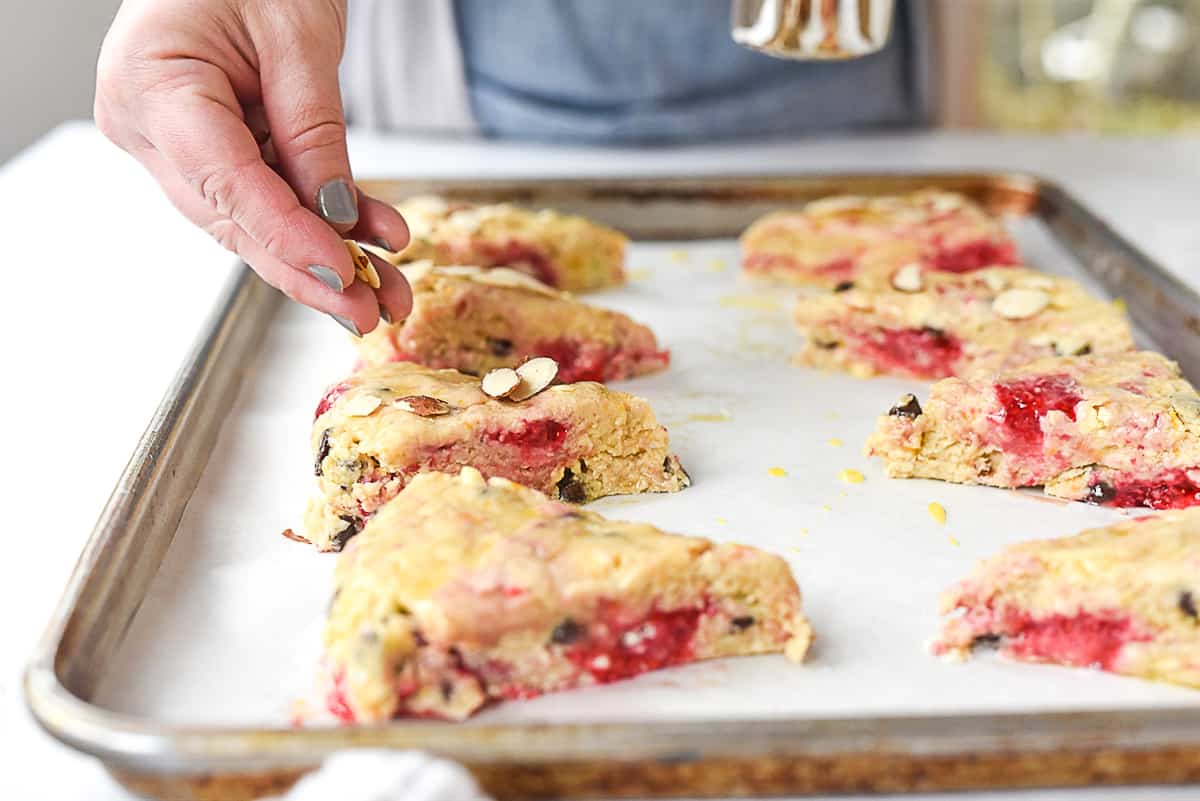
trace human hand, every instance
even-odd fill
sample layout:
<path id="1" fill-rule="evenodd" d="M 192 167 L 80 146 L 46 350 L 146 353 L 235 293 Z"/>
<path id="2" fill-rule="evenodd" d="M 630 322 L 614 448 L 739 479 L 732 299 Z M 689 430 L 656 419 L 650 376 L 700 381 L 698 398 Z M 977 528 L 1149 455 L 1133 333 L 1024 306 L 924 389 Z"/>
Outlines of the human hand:
<path id="1" fill-rule="evenodd" d="M 411 292 L 400 272 L 372 255 L 382 283 L 377 291 L 354 279 L 354 268 L 342 236 L 397 250 L 407 245 L 409 234 L 403 219 L 391 206 L 362 194 L 354 185 L 347 154 L 337 67 L 344 47 L 346 0 L 125 0 L 104 42 L 98 63 L 95 119 L 101 131 L 149 170 L 177 208 L 291 298 L 329 314 L 357 335 L 374 329 L 382 312 L 401 320 L 411 309 Z"/>

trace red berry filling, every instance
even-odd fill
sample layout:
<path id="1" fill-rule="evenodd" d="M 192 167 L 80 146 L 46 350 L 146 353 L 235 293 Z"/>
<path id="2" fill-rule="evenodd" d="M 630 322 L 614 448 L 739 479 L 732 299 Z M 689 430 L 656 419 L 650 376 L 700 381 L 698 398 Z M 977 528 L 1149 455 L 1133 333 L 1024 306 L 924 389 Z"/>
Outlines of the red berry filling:
<path id="1" fill-rule="evenodd" d="M 988 240 L 977 240 L 957 247 L 939 247 L 930 260 L 932 268 L 939 271 L 961 273 L 992 266 L 1017 265 L 1019 261 L 1014 244 L 1008 241 L 997 242 Z"/>
<path id="2" fill-rule="evenodd" d="M 617 615 L 608 615 L 608 621 L 590 625 L 587 638 L 565 648 L 565 656 L 580 669 L 602 684 L 632 677 L 650 671 L 691 661 L 693 652 L 692 644 L 705 607 L 665 611 L 655 610 L 642 619 L 632 622 L 622 622 Z"/>
<path id="3" fill-rule="evenodd" d="M 314 420 L 318 418 L 330 409 L 343 394 L 350 389 L 350 385 L 345 382 L 341 382 L 330 387 L 321 399 L 315 411 Z"/>
<path id="4" fill-rule="evenodd" d="M 482 242 L 476 243 L 479 259 L 484 267 L 498 267 L 503 266 L 529 273 L 535 278 L 552 287 L 557 287 L 561 285 L 555 265 L 542 249 L 534 245 L 516 240 L 509 240 L 502 243 Z M 520 269 L 527 266 L 527 270 Z"/>
<path id="5" fill-rule="evenodd" d="M 1144 507 L 1158 510 L 1179 509 L 1200 505 L 1200 485 L 1188 473 L 1200 470 L 1200 466 L 1187 469 L 1177 469 L 1165 472 L 1152 479 L 1137 481 L 1124 481 L 1114 484 L 1102 481 L 1094 481 L 1089 488 L 1088 501 L 1095 504 L 1118 507 Z"/>
<path id="6" fill-rule="evenodd" d="M 955 363 L 962 357 L 962 346 L 958 338 L 939 329 L 938 328 L 891 329 L 881 328 L 868 331 L 851 333 L 853 351 L 860 357 L 874 365 L 877 370 L 883 373 L 908 375 L 918 378 L 939 378 L 953 375 Z"/>
<path id="7" fill-rule="evenodd" d="M 1049 375 L 1023 379 L 994 386 L 1001 409 L 989 417 L 1001 425 L 1001 445 L 1007 450 L 1018 455 L 1031 456 L 1041 453 L 1044 436 L 1040 423 L 1049 411 L 1062 411 L 1072 422 L 1076 419 L 1075 406 L 1082 399 L 1075 381 L 1067 375 Z"/>
<path id="8" fill-rule="evenodd" d="M 485 440 L 514 447 L 520 450 L 522 456 L 540 456 L 542 452 L 554 449 L 561 445 L 566 437 L 567 431 L 566 426 L 554 420 L 543 419 L 523 421 L 518 428 L 487 431 L 483 435 Z"/>
<path id="9" fill-rule="evenodd" d="M 572 383 L 580 381 L 593 381 L 600 382 L 625 379 L 640 373 L 665 367 L 669 362 L 669 351 L 631 350 L 615 345 L 561 338 L 536 342 L 529 355 L 552 357 L 559 365 L 557 380 L 562 383 Z"/>
<path id="10" fill-rule="evenodd" d="M 355 719 L 354 714 L 345 695 L 344 674 L 340 669 L 333 676 L 331 687 L 325 698 L 327 710 L 344 723 L 353 723 Z"/>
<path id="11" fill-rule="evenodd" d="M 1128 614 L 1118 611 L 1091 612 L 1081 611 L 1073 615 L 1056 614 L 1036 619 L 1027 612 L 1009 607 L 1002 616 L 1000 631 L 1006 638 L 1006 652 L 1015 658 L 1029 660 L 1046 661 L 1073 666 L 1094 666 L 1111 671 L 1115 668 L 1122 649 L 1127 643 L 1148 641 L 1151 637 L 1141 631 Z"/>

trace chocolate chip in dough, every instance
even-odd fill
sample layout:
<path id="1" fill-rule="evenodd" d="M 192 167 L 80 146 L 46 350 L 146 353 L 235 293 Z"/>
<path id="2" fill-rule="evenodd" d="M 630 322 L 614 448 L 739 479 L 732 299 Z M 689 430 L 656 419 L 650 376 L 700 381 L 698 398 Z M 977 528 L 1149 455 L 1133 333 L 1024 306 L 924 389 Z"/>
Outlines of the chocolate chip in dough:
<path id="1" fill-rule="evenodd" d="M 923 411 L 915 395 L 910 393 L 903 396 L 898 403 L 891 408 L 888 413 L 891 416 L 903 417 L 913 419 L 922 415 Z"/>
<path id="2" fill-rule="evenodd" d="M 841 281 L 835 285 L 832 292 L 839 293 L 848 291 L 854 288 L 855 285 L 853 281 Z"/>
<path id="3" fill-rule="evenodd" d="M 942 340 L 946 339 L 947 336 L 944 330 L 933 326 L 923 325 L 920 330 L 924 333 L 937 339 Z"/>
<path id="4" fill-rule="evenodd" d="M 572 503 L 584 503 L 587 499 L 586 491 L 581 481 L 575 477 L 574 473 L 569 468 L 564 471 L 563 476 L 556 485 L 559 499 Z"/>
<path id="5" fill-rule="evenodd" d="M 513 349 L 513 341 L 506 339 L 489 337 L 487 340 L 488 348 L 493 356 L 502 357 L 510 355 Z"/>
<path id="6" fill-rule="evenodd" d="M 742 631 L 755 624 L 755 618 L 751 616 L 740 616 L 731 619 L 730 623 L 733 630 L 738 631 Z"/>
<path id="7" fill-rule="evenodd" d="M 1198 612 L 1194 596 L 1190 591 L 1184 591 L 1179 594 L 1178 604 L 1179 609 L 1187 616 L 1195 620 L 1200 619 L 1200 614 Z"/>
<path id="8" fill-rule="evenodd" d="M 835 340 L 826 341 L 814 338 L 812 340 L 812 344 L 820 349 L 831 350 L 838 348 L 841 343 Z"/>
<path id="9" fill-rule="evenodd" d="M 454 688 L 452 683 L 448 680 L 443 680 L 439 686 L 440 692 L 444 701 L 449 702 L 453 696 Z"/>
<path id="10" fill-rule="evenodd" d="M 329 435 L 332 430 L 327 428 L 323 431 L 314 465 L 314 472 L 317 477 L 323 476 L 322 465 L 324 460 L 328 455 L 330 451 Z"/>
<path id="11" fill-rule="evenodd" d="M 586 633 L 584 627 L 579 624 L 570 618 L 566 618 L 554 628 L 551 634 L 551 641 L 556 644 L 563 645 L 568 645 L 582 638 Z"/>
<path id="12" fill-rule="evenodd" d="M 1102 505 L 1110 502 L 1114 500 L 1116 496 L 1115 488 L 1111 484 L 1101 481 L 1090 486 L 1084 500 L 1089 504 L 1098 505 Z"/>
<path id="13" fill-rule="evenodd" d="M 347 524 L 345 528 L 333 535 L 331 542 L 332 550 L 336 551 L 340 551 L 344 548 L 345 544 L 361 530 L 362 524 L 358 519 L 350 516 L 339 516 L 339 519 Z"/>

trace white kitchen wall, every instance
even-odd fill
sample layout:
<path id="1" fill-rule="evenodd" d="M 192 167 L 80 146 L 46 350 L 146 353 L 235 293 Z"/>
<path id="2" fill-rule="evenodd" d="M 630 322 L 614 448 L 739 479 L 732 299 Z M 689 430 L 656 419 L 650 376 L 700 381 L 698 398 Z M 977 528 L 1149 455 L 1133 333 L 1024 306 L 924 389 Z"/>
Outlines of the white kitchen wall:
<path id="1" fill-rule="evenodd" d="M 65 119 L 91 118 L 95 63 L 101 40 L 119 4 L 119 0 L 0 0 L 0 163 Z"/>

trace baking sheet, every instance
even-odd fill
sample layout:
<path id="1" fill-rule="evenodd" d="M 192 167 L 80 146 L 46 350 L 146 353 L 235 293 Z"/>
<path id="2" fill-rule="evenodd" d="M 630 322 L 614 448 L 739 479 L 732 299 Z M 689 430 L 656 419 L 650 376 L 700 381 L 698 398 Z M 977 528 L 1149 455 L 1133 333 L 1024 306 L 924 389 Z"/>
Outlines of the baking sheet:
<path id="1" fill-rule="evenodd" d="M 674 355 L 668 372 L 615 385 L 650 399 L 695 484 L 683 493 L 603 499 L 591 507 L 610 517 L 651 522 L 669 530 L 749 543 L 784 555 L 800 583 L 818 640 L 804 667 L 773 656 L 708 662 L 647 675 L 631 681 L 497 706 L 474 720 L 566 722 L 813 718 L 1200 706 L 1200 693 L 1091 671 L 1016 664 L 986 653 L 961 666 L 932 658 L 925 647 L 937 628 L 936 603 L 938 592 L 1009 541 L 1066 534 L 1119 519 L 1123 512 L 1048 500 L 1035 491 L 1015 492 L 921 481 L 890 481 L 860 451 L 876 417 L 905 391 L 925 395 L 922 382 L 893 379 L 861 380 L 794 367 L 787 362 L 798 341 L 789 314 L 796 290 L 767 288 L 739 279 L 735 242 L 637 243 L 630 252 L 630 286 L 588 296 L 589 301 L 625 311 L 653 327 Z M 274 325 L 221 436 L 150 593 L 97 693 L 98 705 L 168 723 L 278 726 L 297 714 L 296 699 L 310 697 L 319 653 L 319 633 L 335 558 L 278 536 L 283 528 L 296 526 L 313 483 L 308 438 L 312 411 L 325 386 L 341 378 L 353 362 L 353 350 L 334 323 L 289 303 Z M 1031 218 L 1011 223 L 1023 252 L 1034 267 L 1081 277 L 1073 259 Z M 940 526 L 926 512 L 930 500 L 946 506 L 948 521 Z M 844 467 L 861 470 L 867 481 L 848 485 L 837 476 Z"/>

